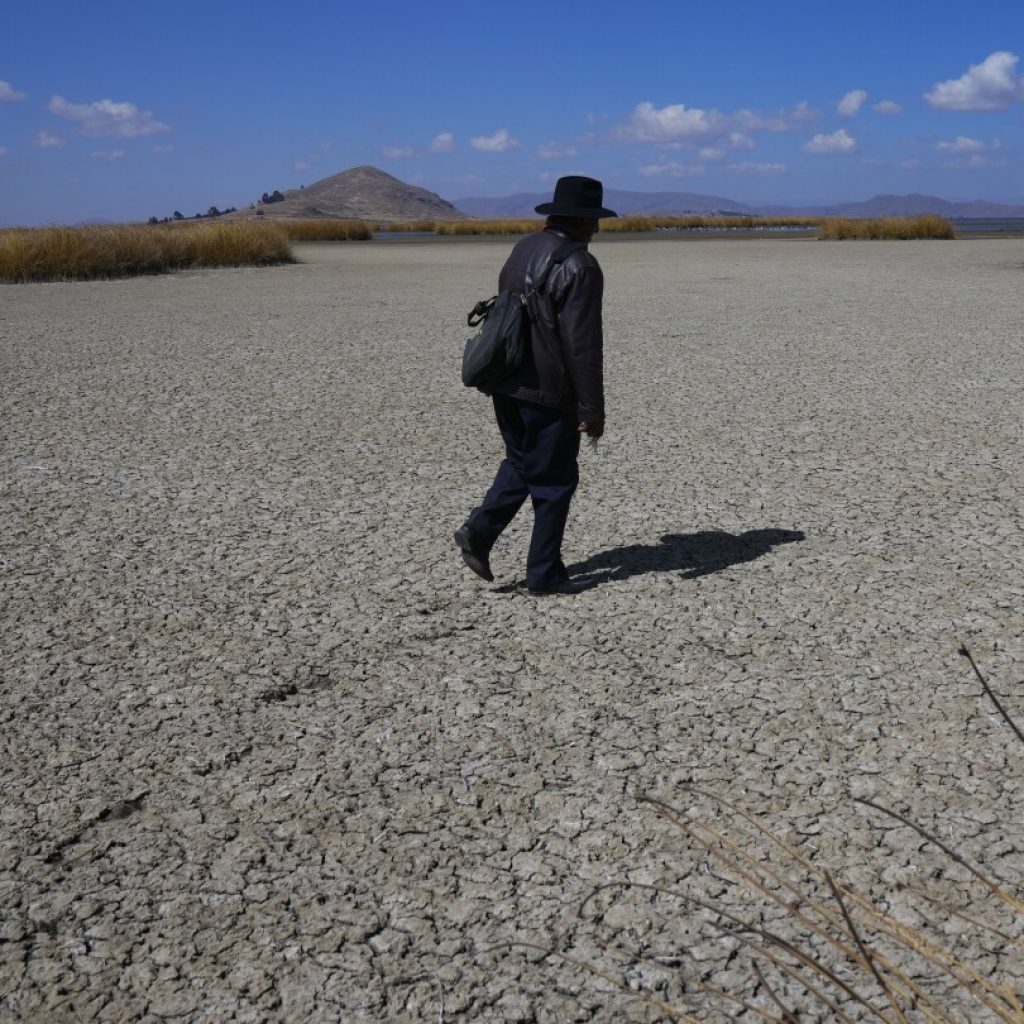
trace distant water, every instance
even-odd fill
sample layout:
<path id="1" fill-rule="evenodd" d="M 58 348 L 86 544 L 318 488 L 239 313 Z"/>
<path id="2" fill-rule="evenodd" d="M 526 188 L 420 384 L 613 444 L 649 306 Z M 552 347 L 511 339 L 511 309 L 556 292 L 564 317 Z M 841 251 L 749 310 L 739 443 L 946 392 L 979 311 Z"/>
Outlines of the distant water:
<path id="1" fill-rule="evenodd" d="M 797 226 L 760 226 L 756 224 L 751 227 L 737 228 L 707 227 L 694 228 L 660 227 L 648 232 L 630 233 L 630 237 L 654 237 L 670 235 L 744 236 L 768 234 L 797 235 L 812 235 L 817 233 L 817 227 Z M 958 235 L 1024 236 L 1024 217 L 1016 218 L 974 218 L 950 219 Z M 443 240 L 448 241 L 501 241 L 516 237 L 512 235 L 486 235 L 440 236 L 431 231 L 402 232 L 382 231 L 378 230 L 373 233 L 374 240 L 410 242 Z M 614 238 L 618 234 L 609 233 L 602 238 Z"/>
<path id="2" fill-rule="evenodd" d="M 750 226 L 738 227 L 720 227 L 714 226 L 688 227 L 657 227 L 651 232 L 644 232 L 640 234 L 661 233 L 690 234 L 743 234 L 756 233 L 760 234 L 771 233 L 791 234 L 796 233 L 817 233 L 817 226 L 795 225 L 761 225 L 756 222 Z"/>
<path id="3" fill-rule="evenodd" d="M 951 221 L 958 234 L 1003 234 L 1024 235 L 1024 217 L 1019 218 L 976 218 L 952 219 Z"/>

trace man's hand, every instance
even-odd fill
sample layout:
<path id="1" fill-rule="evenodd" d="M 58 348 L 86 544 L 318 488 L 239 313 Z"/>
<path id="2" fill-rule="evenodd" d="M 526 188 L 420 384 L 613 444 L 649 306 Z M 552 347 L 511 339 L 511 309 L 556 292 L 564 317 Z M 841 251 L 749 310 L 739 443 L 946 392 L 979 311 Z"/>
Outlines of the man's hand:
<path id="1" fill-rule="evenodd" d="M 578 428 L 579 432 L 588 436 L 596 440 L 602 436 L 604 431 L 604 420 L 593 420 L 593 421 L 581 423 Z"/>

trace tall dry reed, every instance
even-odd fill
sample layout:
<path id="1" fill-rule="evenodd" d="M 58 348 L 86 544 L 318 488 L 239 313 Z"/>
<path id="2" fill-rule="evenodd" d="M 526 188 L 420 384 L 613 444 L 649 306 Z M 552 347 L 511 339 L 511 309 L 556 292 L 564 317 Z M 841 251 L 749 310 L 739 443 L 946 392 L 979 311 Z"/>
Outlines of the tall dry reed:
<path id="1" fill-rule="evenodd" d="M 1014 965 L 1024 957 L 1024 904 L 1011 887 L 1002 885 L 910 818 L 869 799 L 855 800 L 891 832 L 895 826 L 913 834 L 910 872 L 927 860 L 920 885 L 892 893 L 882 879 L 868 888 L 848 882 L 816 862 L 816 858 L 765 825 L 759 814 L 717 794 L 681 784 L 686 806 L 676 807 L 654 798 L 642 800 L 687 839 L 703 867 L 678 884 L 623 880 L 602 883 L 581 903 L 576 924 L 564 926 L 560 949 L 516 940 L 505 945 L 530 949 L 597 977 L 672 1020 L 691 1023 L 723 1017 L 791 1024 L 807 1021 L 878 1022 L 882 1024 L 955 1024 L 977 1021 L 1024 1024 L 1024 997 Z M 605 922 L 632 920 L 636 923 L 608 934 Z M 677 947 L 666 940 L 671 931 L 686 937 Z M 653 949 L 641 921 L 652 919 Z M 565 951 L 570 947 L 593 951 L 576 955 Z M 715 946 L 721 966 L 712 968 Z"/>
<path id="2" fill-rule="evenodd" d="M 436 232 L 438 222 L 434 220 L 421 219 L 408 221 L 380 223 L 379 229 L 383 231 L 398 232 L 407 233 L 412 232 L 423 233 L 428 232 L 432 233 Z"/>
<path id="3" fill-rule="evenodd" d="M 512 942 L 583 970 L 640 1000 L 669 1019 L 691 1022 L 722 1017 L 790 1024 L 814 1020 L 892 1024 L 955 1024 L 978 1021 L 1024 1024 L 1020 966 L 1024 959 L 1024 905 L 1018 880 L 1006 882 L 968 860 L 944 839 L 905 814 L 872 799 L 852 798 L 870 820 L 886 829 L 877 846 L 881 858 L 874 873 L 855 866 L 856 883 L 822 866 L 813 851 L 826 834 L 807 844 L 785 838 L 764 822 L 764 815 L 728 796 L 680 783 L 681 807 L 653 798 L 640 799 L 687 841 L 700 868 L 688 868 L 681 883 L 623 880 L 600 884 L 580 905 L 576 935 L 565 929 L 559 948 Z M 967 659 L 985 694 L 1016 739 L 1024 745 L 1024 735 L 964 644 L 958 652 Z M 908 881 L 892 885 L 892 844 L 902 833 Z M 646 944 L 642 921 L 656 915 L 656 947 Z M 628 931 L 606 936 L 605 922 L 633 919 Z M 674 949 L 661 932 L 670 928 L 690 940 Z M 579 941 L 599 954 L 573 955 L 564 951 Z M 725 968 L 714 971 L 709 959 L 716 956 Z"/>
<path id="4" fill-rule="evenodd" d="M 264 223 L 239 221 L 180 225 L 121 225 L 113 226 L 18 228 L 0 230 L 0 281 L 12 283 L 121 277 L 174 271 L 182 269 L 276 264 L 294 261 L 287 235 L 280 227 Z"/>
<path id="5" fill-rule="evenodd" d="M 893 217 L 869 219 L 837 218 L 827 218 L 822 221 L 818 238 L 824 240 L 838 240 L 859 239 L 882 240 L 955 239 L 954 228 L 948 220 L 938 215 L 925 215 L 916 217 Z"/>
<path id="6" fill-rule="evenodd" d="M 615 218 L 602 219 L 601 232 L 649 232 L 659 230 L 691 230 L 722 229 L 751 230 L 781 228 L 812 228 L 821 224 L 821 218 L 795 217 L 712 216 L 699 215 L 666 216 L 631 215 Z M 387 231 L 433 231 L 439 235 L 506 235 L 527 234 L 543 226 L 544 221 L 539 219 L 472 219 L 461 221 L 415 221 L 388 224 Z"/>
<path id="7" fill-rule="evenodd" d="M 601 232 L 648 232 L 658 230 L 694 231 L 707 230 L 753 230 L 787 228 L 811 228 L 819 225 L 822 219 L 810 217 L 777 217 L 697 215 L 662 216 L 652 215 L 630 215 L 601 221 Z"/>

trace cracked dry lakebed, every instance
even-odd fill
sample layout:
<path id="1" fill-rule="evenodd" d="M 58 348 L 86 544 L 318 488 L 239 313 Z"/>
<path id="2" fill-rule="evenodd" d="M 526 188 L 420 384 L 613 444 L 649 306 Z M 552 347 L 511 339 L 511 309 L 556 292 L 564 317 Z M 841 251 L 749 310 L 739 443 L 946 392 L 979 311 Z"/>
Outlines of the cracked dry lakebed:
<path id="1" fill-rule="evenodd" d="M 608 430 L 596 454 L 585 446 L 564 554 L 591 586 L 579 595 L 534 599 L 522 587 L 531 516 L 526 508 L 491 554 L 497 582 L 487 586 L 461 564 L 451 536 L 487 487 L 502 453 L 488 400 L 458 382 L 466 310 L 492 291 L 510 241 L 299 245 L 297 265 L 0 288 L 3 433 L 0 506 L 0 777 L 0 1019 L 14 1021 L 509 1021 L 828 1020 L 898 1019 L 889 1001 L 908 1007 L 907 1019 L 1006 1020 L 999 1003 L 1024 990 L 1024 794 L 1024 690 L 1024 298 L 1024 240 L 840 244 L 788 239 L 675 241 L 596 240 L 604 270 Z M 994 888 L 889 810 L 904 816 L 975 868 Z"/>

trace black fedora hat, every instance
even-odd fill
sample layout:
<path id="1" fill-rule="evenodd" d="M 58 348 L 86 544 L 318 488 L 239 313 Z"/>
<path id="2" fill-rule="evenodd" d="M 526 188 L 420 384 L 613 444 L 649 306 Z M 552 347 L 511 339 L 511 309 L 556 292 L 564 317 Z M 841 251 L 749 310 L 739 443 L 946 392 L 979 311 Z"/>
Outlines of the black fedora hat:
<path id="1" fill-rule="evenodd" d="M 536 212 L 545 215 L 596 219 L 617 216 L 615 212 L 603 207 L 603 187 L 600 181 L 585 176 L 567 176 L 557 179 L 552 202 L 540 204 L 535 208 Z"/>

